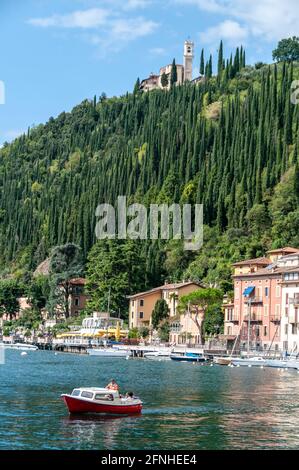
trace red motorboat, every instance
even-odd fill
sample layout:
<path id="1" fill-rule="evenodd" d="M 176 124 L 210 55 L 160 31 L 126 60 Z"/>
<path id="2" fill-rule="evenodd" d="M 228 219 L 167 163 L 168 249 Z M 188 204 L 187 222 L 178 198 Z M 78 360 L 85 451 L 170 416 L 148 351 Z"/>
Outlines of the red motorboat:
<path id="1" fill-rule="evenodd" d="M 104 388 L 75 388 L 71 395 L 67 394 L 62 394 L 61 397 L 66 405 L 70 413 L 91 413 L 114 414 L 134 414 L 141 413 L 142 407 L 142 401 L 137 397 L 122 397 L 117 390 L 112 390 Z"/>

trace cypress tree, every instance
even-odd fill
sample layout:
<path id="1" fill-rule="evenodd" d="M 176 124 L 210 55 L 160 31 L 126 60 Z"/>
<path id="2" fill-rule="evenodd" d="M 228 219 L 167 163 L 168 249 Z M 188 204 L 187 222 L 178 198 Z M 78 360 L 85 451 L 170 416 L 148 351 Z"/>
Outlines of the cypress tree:
<path id="1" fill-rule="evenodd" d="M 171 70 L 171 72 L 170 83 L 172 87 L 175 83 L 176 85 L 177 79 L 177 71 L 176 62 L 174 58 L 173 60 Z"/>
<path id="2" fill-rule="evenodd" d="M 200 65 L 200 74 L 203 76 L 205 73 L 205 66 L 204 53 L 204 49 L 201 50 Z"/>

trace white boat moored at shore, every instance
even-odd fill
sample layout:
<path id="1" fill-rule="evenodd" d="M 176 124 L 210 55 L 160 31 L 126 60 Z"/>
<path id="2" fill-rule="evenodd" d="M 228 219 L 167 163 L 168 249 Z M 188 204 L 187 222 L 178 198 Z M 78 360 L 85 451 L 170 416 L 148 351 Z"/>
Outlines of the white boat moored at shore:
<path id="1" fill-rule="evenodd" d="M 157 360 L 159 361 L 164 360 L 168 360 L 172 359 L 170 357 L 171 351 L 153 351 L 149 352 L 145 352 L 143 356 L 144 358 L 152 360 Z"/>
<path id="2" fill-rule="evenodd" d="M 284 369 L 294 369 L 299 370 L 299 360 L 297 359 L 288 359 L 284 360 L 278 359 L 270 359 L 266 360 L 266 366 L 268 367 Z"/>
<path id="3" fill-rule="evenodd" d="M 109 357 L 126 357 L 131 355 L 131 351 L 126 350 L 122 349 L 110 348 L 89 348 L 86 353 L 92 356 Z"/>
<path id="4" fill-rule="evenodd" d="M 263 366 L 267 366 L 267 360 L 262 357 L 258 356 L 254 357 L 242 358 L 235 358 L 231 360 L 231 364 L 234 366 L 256 366 L 258 367 Z"/>
<path id="5" fill-rule="evenodd" d="M 0 343 L 0 348 L 9 349 L 11 349 L 23 351 L 34 351 L 38 350 L 38 347 L 34 345 L 23 343 L 2 343 L 4 342 Z"/>

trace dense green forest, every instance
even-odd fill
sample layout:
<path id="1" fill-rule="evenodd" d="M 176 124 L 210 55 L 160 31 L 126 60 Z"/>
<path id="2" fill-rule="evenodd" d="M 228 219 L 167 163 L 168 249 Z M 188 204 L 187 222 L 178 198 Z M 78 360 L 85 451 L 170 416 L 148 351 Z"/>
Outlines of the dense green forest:
<path id="1" fill-rule="evenodd" d="M 122 285 L 124 295 L 135 289 L 155 286 L 167 279 L 193 278 L 230 290 L 231 262 L 247 257 L 263 255 L 268 248 L 284 245 L 299 246 L 299 106 L 292 105 L 290 97 L 292 80 L 299 79 L 299 63 L 287 62 L 271 65 L 245 66 L 245 52 L 238 49 L 235 57 L 225 61 L 220 50 L 217 76 L 213 75 L 211 58 L 206 64 L 205 79 L 198 84 L 189 83 L 171 87 L 170 91 L 157 90 L 147 93 L 139 92 L 137 83 L 133 92 L 120 97 L 86 100 L 68 113 L 64 113 L 35 128 L 0 150 L 0 266 L 3 277 L 10 274 L 23 279 L 47 257 L 54 246 L 72 242 L 81 247 L 89 275 L 93 280 L 127 270 L 126 266 L 132 261 Z M 205 236 L 203 248 L 198 252 L 184 251 L 180 241 L 160 242 L 95 242 L 95 209 L 100 202 L 115 203 L 118 195 L 128 195 L 128 202 L 156 203 L 202 203 L 204 207 Z M 102 268 L 97 268 L 97 259 Z"/>

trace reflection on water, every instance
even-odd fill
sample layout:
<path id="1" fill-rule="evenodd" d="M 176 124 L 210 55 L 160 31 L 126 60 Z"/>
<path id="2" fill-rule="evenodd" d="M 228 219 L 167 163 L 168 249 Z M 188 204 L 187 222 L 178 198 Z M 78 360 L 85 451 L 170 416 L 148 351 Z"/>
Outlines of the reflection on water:
<path id="1" fill-rule="evenodd" d="M 51 352 L 31 352 L 25 357 L 21 357 L 17 351 L 7 351 L 7 363 L 0 367 L 0 449 L 7 449 L 255 449 L 299 448 L 298 417 L 299 395 L 299 375 L 294 371 L 283 372 L 273 369 L 213 367 L 201 367 L 197 365 L 166 362 L 153 362 L 68 355 L 55 355 Z M 133 389 L 144 401 L 143 415 L 131 416 L 69 415 L 60 398 L 61 393 L 68 392 L 77 386 L 102 386 L 112 377 L 116 377 L 124 391 Z"/>

